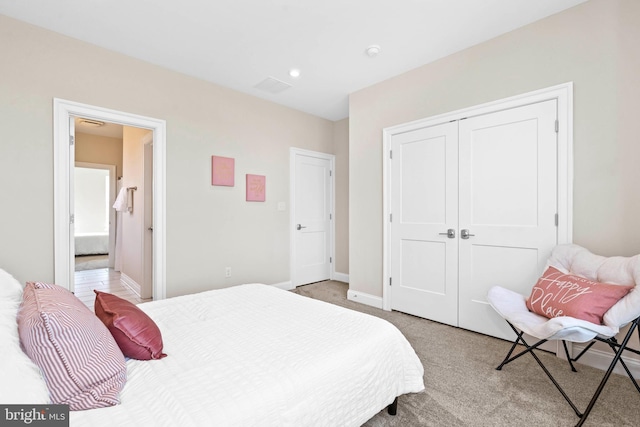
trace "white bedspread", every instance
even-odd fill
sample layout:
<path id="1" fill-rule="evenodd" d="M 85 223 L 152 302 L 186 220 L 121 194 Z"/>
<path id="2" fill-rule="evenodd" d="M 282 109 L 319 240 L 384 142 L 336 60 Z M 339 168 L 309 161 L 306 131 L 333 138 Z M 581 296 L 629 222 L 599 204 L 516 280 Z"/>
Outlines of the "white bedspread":
<path id="1" fill-rule="evenodd" d="M 266 285 L 250 284 L 138 305 L 156 321 L 163 335 L 167 357 L 158 361 L 127 361 L 128 381 L 121 394 L 121 404 L 114 407 L 71 413 L 71 426 L 262 426 L 359 426 L 388 405 L 400 394 L 423 391 L 423 366 L 405 337 L 392 325 L 385 320 L 301 296 Z"/>

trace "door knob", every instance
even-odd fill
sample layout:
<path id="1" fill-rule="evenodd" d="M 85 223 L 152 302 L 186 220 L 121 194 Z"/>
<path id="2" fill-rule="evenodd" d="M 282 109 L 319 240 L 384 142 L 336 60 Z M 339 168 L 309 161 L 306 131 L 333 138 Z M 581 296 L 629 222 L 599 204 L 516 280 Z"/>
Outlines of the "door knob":
<path id="1" fill-rule="evenodd" d="M 474 234 L 470 234 L 469 230 L 467 229 L 462 229 L 461 232 L 461 238 L 464 239 L 469 239 L 469 237 L 475 236 Z"/>
<path id="2" fill-rule="evenodd" d="M 304 228 L 308 228 L 305 226 L 300 225 L 302 224 L 297 224 L 297 225 L 296 229 L 299 230 L 303 229 Z"/>
<path id="3" fill-rule="evenodd" d="M 439 235 L 445 235 L 449 238 L 451 239 L 455 238 L 455 229 L 449 228 L 446 233 L 439 233 Z"/>

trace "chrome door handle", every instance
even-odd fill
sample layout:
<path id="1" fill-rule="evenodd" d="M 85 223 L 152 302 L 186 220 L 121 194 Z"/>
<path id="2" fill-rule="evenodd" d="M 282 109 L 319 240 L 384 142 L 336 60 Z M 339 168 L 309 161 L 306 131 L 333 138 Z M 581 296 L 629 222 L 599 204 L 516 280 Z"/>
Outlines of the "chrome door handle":
<path id="1" fill-rule="evenodd" d="M 470 234 L 469 230 L 467 229 L 462 229 L 461 232 L 461 238 L 464 239 L 469 239 L 469 237 L 475 236 L 474 234 Z"/>
<path id="2" fill-rule="evenodd" d="M 455 229 L 449 228 L 446 233 L 439 233 L 439 235 L 445 235 L 449 238 L 451 239 L 455 238 Z"/>
<path id="3" fill-rule="evenodd" d="M 303 229 L 304 228 L 308 228 L 305 226 L 300 225 L 302 224 L 297 224 L 297 225 L 296 229 L 299 230 Z"/>

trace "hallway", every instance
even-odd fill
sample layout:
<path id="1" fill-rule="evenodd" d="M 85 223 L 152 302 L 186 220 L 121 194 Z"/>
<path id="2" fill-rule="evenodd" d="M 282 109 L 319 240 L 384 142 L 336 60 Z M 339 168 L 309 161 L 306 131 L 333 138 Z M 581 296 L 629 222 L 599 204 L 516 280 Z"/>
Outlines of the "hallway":
<path id="1" fill-rule="evenodd" d="M 74 294 L 86 305 L 93 311 L 94 309 L 95 296 L 94 289 L 100 291 L 110 293 L 136 304 L 152 300 L 151 299 L 145 300 L 141 299 L 120 281 L 120 273 L 108 268 L 99 268 L 101 269 L 78 271 L 75 272 L 75 287 Z"/>

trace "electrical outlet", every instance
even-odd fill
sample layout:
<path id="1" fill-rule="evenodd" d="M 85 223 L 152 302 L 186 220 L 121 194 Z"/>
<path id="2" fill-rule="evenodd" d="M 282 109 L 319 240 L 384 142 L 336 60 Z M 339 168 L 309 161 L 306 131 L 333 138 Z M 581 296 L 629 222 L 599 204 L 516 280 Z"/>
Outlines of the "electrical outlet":
<path id="1" fill-rule="evenodd" d="M 225 277 L 227 278 L 231 277 L 231 267 L 226 267 L 225 270 Z"/>

